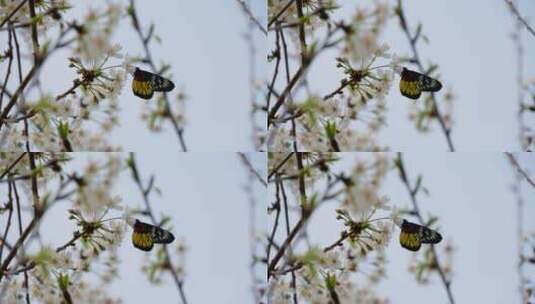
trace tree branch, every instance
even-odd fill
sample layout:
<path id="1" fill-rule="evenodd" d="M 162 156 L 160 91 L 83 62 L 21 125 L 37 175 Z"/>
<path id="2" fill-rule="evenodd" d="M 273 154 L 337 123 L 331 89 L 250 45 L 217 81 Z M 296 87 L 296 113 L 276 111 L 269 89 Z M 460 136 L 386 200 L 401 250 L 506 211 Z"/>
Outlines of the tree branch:
<path id="1" fill-rule="evenodd" d="M 236 0 L 241 7 L 245 14 L 248 16 L 252 23 L 254 23 L 260 30 L 266 37 L 267 35 L 267 31 L 259 21 L 253 14 L 247 5 L 244 0 Z"/>
<path id="2" fill-rule="evenodd" d="M 535 188 L 535 182 L 519 164 L 517 160 L 513 155 L 512 153 L 508 152 L 505 153 L 513 167 L 515 167 L 517 171 L 521 174 L 530 185 Z"/>
<path id="3" fill-rule="evenodd" d="M 517 9 L 511 0 L 505 0 L 505 1 L 513 15 L 515 15 L 517 18 L 525 27 L 534 37 L 535 35 L 535 31 L 526 20 L 522 17 Z"/>
<path id="4" fill-rule="evenodd" d="M 264 179 L 255 168 L 254 168 L 249 160 L 246 155 L 242 152 L 238 152 L 239 155 L 242 162 L 249 171 L 266 187 L 267 187 L 267 183 Z"/>

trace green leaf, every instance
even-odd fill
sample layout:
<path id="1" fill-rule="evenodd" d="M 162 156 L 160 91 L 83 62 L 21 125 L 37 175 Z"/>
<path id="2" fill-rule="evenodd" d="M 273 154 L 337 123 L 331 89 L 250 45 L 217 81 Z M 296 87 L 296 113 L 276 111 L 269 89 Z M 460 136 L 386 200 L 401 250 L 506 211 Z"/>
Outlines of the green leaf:
<path id="1" fill-rule="evenodd" d="M 58 133 L 61 138 L 65 140 L 66 139 L 68 138 L 68 134 L 70 133 L 68 121 L 60 121 L 57 126 Z"/>
<path id="2" fill-rule="evenodd" d="M 324 127 L 325 128 L 325 132 L 328 138 L 331 139 L 335 138 L 337 132 L 336 123 L 336 122 L 327 121 L 327 122 Z"/>
<path id="3" fill-rule="evenodd" d="M 414 186 L 413 193 L 416 194 L 417 194 L 421 186 L 423 177 L 420 175 L 418 175 L 415 187 Z"/>
<path id="4" fill-rule="evenodd" d="M 62 291 L 67 289 L 70 284 L 70 280 L 68 274 L 66 274 L 60 273 L 58 277 L 57 278 L 58 285 L 59 287 Z"/>

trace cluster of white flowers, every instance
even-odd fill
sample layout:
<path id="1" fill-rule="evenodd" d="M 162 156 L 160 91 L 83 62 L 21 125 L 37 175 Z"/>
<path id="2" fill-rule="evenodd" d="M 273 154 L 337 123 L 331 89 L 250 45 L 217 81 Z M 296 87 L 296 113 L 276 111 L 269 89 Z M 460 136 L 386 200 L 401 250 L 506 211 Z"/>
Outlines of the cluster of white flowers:
<path id="1" fill-rule="evenodd" d="M 374 1 L 374 7 L 359 7 L 349 23 L 348 34 L 346 37 L 342 53 L 344 57 L 350 58 L 353 63 L 367 62 L 374 54 L 382 53 L 386 46 L 380 42 L 379 37 L 383 30 L 390 13 L 390 8 L 387 2 Z"/>
<path id="2" fill-rule="evenodd" d="M 306 265 L 295 271 L 297 296 L 301 303 L 334 303 L 326 282 L 327 275 L 335 280 L 334 290 L 341 303 L 383 303 L 383 299 L 373 293 L 374 287 L 380 280 L 385 278 L 385 268 L 384 253 L 380 250 L 372 257 L 364 257 L 359 255 L 357 251 L 349 249 L 336 249 L 328 252 L 315 247 L 296 259 L 306 260 Z M 268 296 L 271 304 L 292 302 L 294 291 L 291 275 L 277 276 L 270 280 Z"/>
<path id="3" fill-rule="evenodd" d="M 116 28 L 122 14 L 123 14 L 124 10 L 123 6 L 118 3 L 108 2 L 105 9 L 90 8 L 87 12 L 83 20 L 83 29 L 78 38 L 75 53 L 79 54 L 82 59 L 91 62 L 98 62 L 105 58 L 109 53 L 113 52 L 116 47 L 112 42 L 111 36 Z"/>
<path id="4" fill-rule="evenodd" d="M 305 21 L 305 25 L 304 30 L 307 37 L 313 37 L 318 28 L 325 24 L 327 20 L 326 16 L 327 12 L 338 7 L 336 0 L 308 0 L 302 2 L 302 12 L 306 19 L 301 19 L 299 18 L 296 5 L 292 5 L 288 6 L 288 0 L 268 0 L 268 20 L 272 20 L 278 15 L 277 22 L 286 25 L 292 25 L 290 33 L 290 37 L 293 43 L 298 44 L 298 33 L 296 24 Z"/>
<path id="5" fill-rule="evenodd" d="M 34 268 L 28 271 L 29 284 L 30 288 L 29 292 L 31 299 L 38 299 L 43 303 L 55 303 L 62 302 L 64 297 L 58 285 L 58 277 L 67 275 L 69 284 L 67 290 L 73 300 L 80 300 L 89 303 L 94 303 L 89 299 L 113 300 L 110 304 L 118 301 L 108 297 L 103 284 L 96 288 L 87 284 L 85 276 L 96 269 L 101 269 L 103 273 L 95 273 L 100 276 L 103 283 L 109 283 L 111 279 L 108 273 L 114 273 L 116 268 L 117 262 L 111 263 L 106 262 L 97 264 L 96 260 L 88 261 L 92 258 L 79 254 L 74 254 L 69 250 L 62 252 L 58 252 L 50 247 L 44 246 L 37 252 L 29 257 L 35 264 Z M 19 287 L 24 285 L 24 276 L 18 275 L 10 277 L 6 287 L 5 299 L 7 303 L 19 303 L 16 299 L 24 299 L 27 290 Z M 108 255 L 107 259 L 116 259 L 116 253 Z M 100 295 L 93 295 L 92 293 L 98 290 Z M 115 273 L 114 278 L 118 278 Z"/>
<path id="6" fill-rule="evenodd" d="M 42 37 L 46 37 L 50 29 L 58 24 L 57 19 L 61 18 L 61 13 L 67 10 L 71 7 L 70 1 L 64 0 L 48 0 L 34 1 L 34 7 L 36 16 L 35 18 L 31 18 L 28 5 L 23 5 L 19 7 L 24 0 L 14 0 L 12 1 L 2 1 L 0 7 L 0 20 L 5 20 L 11 13 L 16 12 L 10 19 L 11 21 L 25 25 L 22 31 L 22 39 L 26 45 L 31 45 L 31 35 L 30 24 L 35 23 L 38 36 Z"/>
<path id="7" fill-rule="evenodd" d="M 119 204 L 121 203 L 120 197 L 115 194 L 114 187 L 119 175 L 125 166 L 124 159 L 120 153 L 106 153 L 104 160 L 89 160 L 82 174 L 78 177 L 81 181 L 74 199 L 75 207 L 79 207 L 87 216 L 90 221 L 98 220 L 105 211 L 112 209 L 118 210 L 122 209 Z"/>
<path id="8" fill-rule="evenodd" d="M 380 153 L 373 153 L 374 159 L 370 161 L 361 159 L 357 160 L 349 177 L 351 181 L 346 188 L 346 195 L 342 204 L 343 208 L 348 211 L 353 216 L 358 216 L 369 212 L 373 209 L 382 209 L 388 204 L 388 196 L 380 194 L 386 176 L 391 167 L 391 161 L 388 154 Z"/>

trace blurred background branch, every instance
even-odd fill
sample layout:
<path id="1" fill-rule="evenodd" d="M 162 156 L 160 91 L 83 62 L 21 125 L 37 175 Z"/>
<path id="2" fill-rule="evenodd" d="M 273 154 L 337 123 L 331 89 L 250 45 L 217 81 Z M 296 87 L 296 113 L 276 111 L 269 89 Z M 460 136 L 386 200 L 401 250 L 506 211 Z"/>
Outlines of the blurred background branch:
<path id="1" fill-rule="evenodd" d="M 529 32 L 534 36 L 535 36 L 535 31 L 525 19 L 525 18 L 522 17 L 520 13 L 515 6 L 512 0 L 504 0 L 508 6 L 512 14 L 514 14 L 520 23 L 522 23 L 528 31 Z"/>

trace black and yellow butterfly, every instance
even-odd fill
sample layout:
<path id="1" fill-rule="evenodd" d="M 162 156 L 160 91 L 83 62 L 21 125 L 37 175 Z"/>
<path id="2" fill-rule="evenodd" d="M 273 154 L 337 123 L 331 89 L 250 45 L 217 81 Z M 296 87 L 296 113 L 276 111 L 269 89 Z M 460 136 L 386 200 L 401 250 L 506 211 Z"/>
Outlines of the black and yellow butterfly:
<path id="1" fill-rule="evenodd" d="M 136 219 L 133 228 L 132 241 L 134 246 L 139 249 L 145 251 L 150 251 L 155 243 L 168 244 L 174 241 L 175 237 L 172 233 L 159 227 L 146 223 L 140 221 Z"/>
<path id="2" fill-rule="evenodd" d="M 154 92 L 168 92 L 174 89 L 175 85 L 171 80 L 165 78 L 153 73 L 140 69 L 136 67 L 134 73 L 132 84 L 132 89 L 134 94 L 139 97 L 145 99 L 149 99 L 153 96 Z"/>
<path id="3" fill-rule="evenodd" d="M 424 226 L 413 223 L 403 219 L 401 225 L 400 242 L 401 246 L 409 250 L 414 251 L 418 251 L 420 248 L 422 243 L 427 244 L 435 244 L 439 243 L 442 239 L 441 234 L 435 231 Z"/>
<path id="4" fill-rule="evenodd" d="M 439 91 L 442 87 L 442 85 L 439 81 L 435 79 L 420 73 L 410 70 L 404 67 L 401 74 L 400 86 L 400 90 L 401 94 L 409 98 L 414 99 L 418 99 L 420 96 L 422 91 L 435 92 Z"/>

